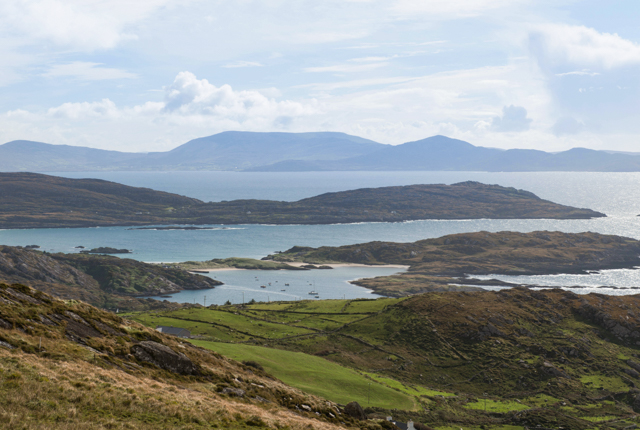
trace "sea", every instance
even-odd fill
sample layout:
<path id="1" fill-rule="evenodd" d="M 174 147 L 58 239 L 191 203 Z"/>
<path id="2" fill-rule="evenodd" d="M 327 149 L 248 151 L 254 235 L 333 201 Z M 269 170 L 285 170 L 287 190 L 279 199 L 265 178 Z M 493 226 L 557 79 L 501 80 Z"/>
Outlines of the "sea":
<path id="1" fill-rule="evenodd" d="M 0 244 L 17 246 L 36 245 L 49 252 L 79 252 L 78 246 L 89 248 L 104 246 L 133 250 L 125 257 L 147 262 L 203 261 L 215 258 L 240 257 L 258 258 L 296 246 L 335 246 L 375 241 L 408 242 L 462 232 L 532 231 L 595 232 L 640 238 L 640 173 L 541 172 L 208 172 L 74 172 L 46 173 L 71 178 L 95 178 L 175 193 L 207 201 L 243 199 L 261 199 L 292 201 L 325 193 L 370 187 L 419 184 L 449 184 L 466 181 L 474 181 L 524 189 L 553 202 L 604 212 L 608 217 L 589 220 L 431 220 L 394 223 L 363 223 L 301 226 L 297 225 L 212 225 L 206 230 L 134 230 L 124 227 L 0 230 Z M 260 288 L 255 280 L 267 277 L 263 271 L 217 271 L 210 274 L 226 284 L 213 290 L 187 291 L 174 295 L 166 300 L 203 303 L 220 304 L 227 302 L 281 300 L 316 298 L 308 293 L 317 290 L 319 298 L 376 298 L 369 290 L 348 283 L 352 279 L 387 275 L 402 270 L 395 268 L 352 267 L 308 272 L 277 272 L 276 277 L 268 278 L 273 288 Z M 513 279 L 499 274 L 491 274 L 488 278 L 545 286 L 584 287 L 572 290 L 579 293 L 636 294 L 635 287 L 640 285 L 640 270 L 626 269 L 577 275 L 555 275 Z M 275 287 L 276 282 L 296 285 L 286 291 Z M 287 276 L 302 276 L 294 281 Z"/>

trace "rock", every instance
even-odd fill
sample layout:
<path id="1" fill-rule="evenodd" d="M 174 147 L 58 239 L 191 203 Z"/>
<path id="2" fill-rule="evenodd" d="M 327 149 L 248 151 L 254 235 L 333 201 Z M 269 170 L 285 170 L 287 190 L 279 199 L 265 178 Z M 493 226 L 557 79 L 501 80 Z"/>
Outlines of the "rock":
<path id="1" fill-rule="evenodd" d="M 152 341 L 144 341 L 131 347 L 132 354 L 139 360 L 153 364 L 163 369 L 176 373 L 186 375 L 192 375 L 198 373 L 197 369 L 193 362 L 185 355 L 181 353 L 177 353 L 170 348 L 162 344 Z"/>
<path id="2" fill-rule="evenodd" d="M 360 420 L 366 420 L 367 418 L 366 414 L 365 414 L 363 409 L 358 403 L 354 401 L 347 404 L 344 409 L 344 413 L 352 417 L 353 418 Z"/>
<path id="3" fill-rule="evenodd" d="M 239 397 L 243 397 L 245 393 L 245 391 L 241 389 L 232 387 L 226 387 L 220 392 L 223 394 L 235 396 Z"/>
<path id="4" fill-rule="evenodd" d="M 547 361 L 544 361 L 543 366 L 540 367 L 540 371 L 552 376 L 559 378 L 563 378 L 570 379 L 572 378 L 564 371 L 555 367 L 554 365 Z"/>
<path id="5" fill-rule="evenodd" d="M 628 365 L 635 370 L 635 371 L 640 372 L 640 364 L 629 359 L 629 360 L 626 361 L 627 365 Z"/>
<path id="6" fill-rule="evenodd" d="M 630 376 L 635 377 L 633 378 L 638 378 L 640 377 L 640 373 L 633 369 L 624 369 L 624 372 Z"/>

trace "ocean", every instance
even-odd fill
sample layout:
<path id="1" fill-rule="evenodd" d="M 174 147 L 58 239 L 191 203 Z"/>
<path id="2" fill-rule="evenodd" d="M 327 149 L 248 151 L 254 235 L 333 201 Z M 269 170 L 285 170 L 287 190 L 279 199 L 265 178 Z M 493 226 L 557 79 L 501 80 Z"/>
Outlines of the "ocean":
<path id="1" fill-rule="evenodd" d="M 254 225 L 220 226 L 213 230 L 130 230 L 125 227 L 57 229 L 0 230 L 0 243 L 7 245 L 38 245 L 49 252 L 77 252 L 76 245 L 90 248 L 102 246 L 133 249 L 133 253 L 125 257 L 150 262 L 175 262 L 193 260 L 200 261 L 214 258 L 243 257 L 261 258 L 273 252 L 286 250 L 295 245 L 305 246 L 340 245 L 368 242 L 373 240 L 407 242 L 457 233 L 479 231 L 514 231 L 527 232 L 541 230 L 572 232 L 588 231 L 640 238 L 640 173 L 588 173 L 566 172 L 498 173 L 474 172 L 279 172 L 91 172 L 72 173 L 64 172 L 55 175 L 73 178 L 96 178 L 180 194 L 206 201 L 217 201 L 249 198 L 292 201 L 325 193 L 368 187 L 437 183 L 449 184 L 469 180 L 524 189 L 553 202 L 604 212 L 608 217 L 589 220 L 435 220 L 394 223 L 365 223 L 303 226 L 297 225 Z M 604 291 L 596 287 L 603 285 L 626 287 L 640 279 L 634 277 L 638 271 L 628 270 L 607 277 L 599 282 L 594 278 L 580 278 L 591 287 L 580 292 Z M 575 285 L 576 279 L 554 277 L 552 285 Z M 368 268 L 359 268 L 345 277 L 368 277 Z M 372 297 L 368 291 L 359 287 L 349 286 L 361 290 L 362 297 Z M 231 284 L 243 285 L 239 279 L 229 278 Z M 343 296 L 331 293 L 321 298 L 338 298 Z M 547 282 L 537 277 L 537 283 Z"/>

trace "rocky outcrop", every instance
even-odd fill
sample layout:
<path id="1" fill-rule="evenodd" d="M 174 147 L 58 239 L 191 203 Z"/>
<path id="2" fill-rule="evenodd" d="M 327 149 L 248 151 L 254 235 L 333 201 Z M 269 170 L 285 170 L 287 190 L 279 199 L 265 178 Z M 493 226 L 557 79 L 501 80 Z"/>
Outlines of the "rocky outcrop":
<path id="1" fill-rule="evenodd" d="M 199 372 L 193 362 L 184 354 L 175 352 L 170 348 L 162 344 L 152 341 L 144 341 L 131 347 L 132 354 L 140 361 L 152 364 L 169 371 L 184 375 L 194 375 Z"/>
<path id="2" fill-rule="evenodd" d="M 354 401 L 347 404 L 344 409 L 344 413 L 347 415 L 359 420 L 364 420 L 368 419 L 362 407 L 358 403 Z"/>

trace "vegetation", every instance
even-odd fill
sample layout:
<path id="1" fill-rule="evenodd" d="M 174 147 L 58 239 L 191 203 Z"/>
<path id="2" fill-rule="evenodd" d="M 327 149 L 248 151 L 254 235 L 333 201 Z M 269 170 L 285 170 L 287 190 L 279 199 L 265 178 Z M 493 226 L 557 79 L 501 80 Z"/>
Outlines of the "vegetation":
<path id="1" fill-rule="evenodd" d="M 309 270 L 307 269 L 295 266 L 285 263 L 270 261 L 266 261 L 249 258 L 242 258 L 232 257 L 234 258 L 219 259 L 215 259 L 204 261 L 190 261 L 179 263 L 166 263 L 165 266 L 187 270 L 210 269 L 236 268 L 254 270 Z"/>
<path id="2" fill-rule="evenodd" d="M 159 320 L 179 327 L 197 323 L 198 340 L 194 342 L 238 359 L 255 361 L 278 377 L 311 393 L 327 388 L 321 383 L 305 383 L 305 372 L 296 373 L 296 366 L 313 370 L 322 368 L 325 360 L 353 370 L 372 382 L 414 399 L 417 410 L 392 410 L 388 407 L 373 405 L 366 410 L 370 417 L 392 416 L 401 421 L 410 419 L 437 428 L 522 428 L 529 427 L 585 429 L 602 428 L 624 428 L 633 424 L 640 409 L 640 393 L 635 387 L 640 380 L 640 300 L 635 296 L 578 295 L 562 290 L 532 291 L 521 287 L 497 292 L 435 292 L 399 299 L 305 301 L 210 307 L 206 309 L 136 313 L 131 318 L 151 326 Z M 306 353 L 308 358 L 284 361 L 287 353 Z M 351 386 L 348 378 L 337 371 L 334 379 L 345 378 L 345 391 Z"/>
<path id="3" fill-rule="evenodd" d="M 404 394 L 382 384 L 376 383 L 355 371 L 326 360 L 320 357 L 306 355 L 301 353 L 250 345 L 193 340 L 194 344 L 237 360 L 249 360 L 259 363 L 266 371 L 285 383 L 311 394 L 317 395 L 340 404 L 346 404 L 352 401 L 358 401 L 361 405 L 391 409 L 414 410 L 416 406 L 413 400 L 413 396 Z"/>
<path id="4" fill-rule="evenodd" d="M 38 289 L 64 299 L 79 299 L 103 308 L 117 310 L 148 309 L 158 307 L 169 307 L 176 308 L 181 306 L 148 299 L 137 299 L 136 296 L 149 295 L 162 295 L 186 289 L 205 289 L 212 288 L 222 283 L 208 277 L 192 274 L 180 269 L 145 263 L 130 259 L 123 259 L 111 256 L 79 254 L 52 254 L 16 247 L 0 246 L 0 281 L 29 284 Z"/>
<path id="5" fill-rule="evenodd" d="M 451 185 L 417 185 L 398 187 L 373 188 L 325 194 L 295 202 L 285 202 L 262 200 L 239 200 L 208 203 L 178 195 L 93 179 L 70 179 L 31 173 L 0 173 L 0 228 L 39 228 L 100 226 L 241 224 L 318 224 L 436 219 L 473 219 L 482 218 L 505 219 L 540 218 L 569 219 L 585 219 L 606 216 L 599 212 L 560 205 L 541 199 L 529 192 L 500 186 L 468 182 Z"/>
<path id="6" fill-rule="evenodd" d="M 375 242 L 337 247 L 324 247 L 316 248 L 296 246 L 282 253 L 267 256 L 265 259 L 281 262 L 304 262 L 316 264 L 341 262 L 367 264 L 402 264 L 410 266 L 408 271 L 396 275 L 354 281 L 358 285 L 372 289 L 379 294 L 389 296 L 401 296 L 429 291 L 478 290 L 474 287 L 457 287 L 451 284 L 494 285 L 515 286 L 498 280 L 480 281 L 469 279 L 466 275 L 487 275 L 494 274 L 529 275 L 563 273 L 581 273 L 585 271 L 620 268 L 631 268 L 637 266 L 640 252 L 640 241 L 624 237 L 594 233 L 570 233 L 540 231 L 528 233 L 508 232 L 484 232 L 456 234 L 409 243 Z"/>
<path id="7" fill-rule="evenodd" d="M 112 314 L 76 301 L 64 302 L 25 286 L 0 284 L 0 427 L 20 429 L 95 429 L 114 428 L 147 429 L 249 429 L 253 428 L 294 429 L 380 428 L 376 422 L 358 422 L 342 413 L 336 404 L 290 387 L 255 367 L 250 367 Z"/>

